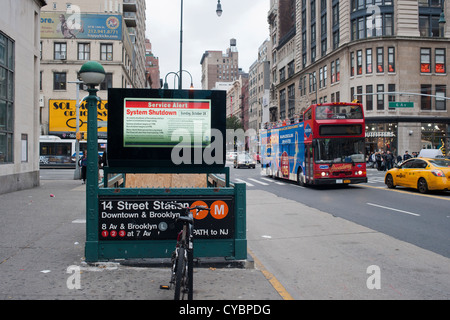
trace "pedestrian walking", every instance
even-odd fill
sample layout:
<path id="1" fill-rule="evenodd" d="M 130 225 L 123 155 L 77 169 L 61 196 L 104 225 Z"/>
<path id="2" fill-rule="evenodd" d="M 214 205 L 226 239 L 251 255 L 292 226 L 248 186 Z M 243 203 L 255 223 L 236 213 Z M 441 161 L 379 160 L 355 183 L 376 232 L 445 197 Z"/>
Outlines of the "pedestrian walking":
<path id="1" fill-rule="evenodd" d="M 405 154 L 403 156 L 403 161 L 407 160 L 413 157 L 407 152 L 409 151 L 405 151 Z"/>
<path id="2" fill-rule="evenodd" d="M 83 154 L 82 158 L 78 161 L 80 161 L 81 172 L 82 180 L 83 180 L 82 184 L 85 184 L 86 182 L 87 164 L 87 151 L 85 150 L 84 149 Z"/>
<path id="3" fill-rule="evenodd" d="M 386 170 L 389 170 L 393 168 L 394 158 L 393 154 L 388 150 L 386 154 L 385 160 Z"/>

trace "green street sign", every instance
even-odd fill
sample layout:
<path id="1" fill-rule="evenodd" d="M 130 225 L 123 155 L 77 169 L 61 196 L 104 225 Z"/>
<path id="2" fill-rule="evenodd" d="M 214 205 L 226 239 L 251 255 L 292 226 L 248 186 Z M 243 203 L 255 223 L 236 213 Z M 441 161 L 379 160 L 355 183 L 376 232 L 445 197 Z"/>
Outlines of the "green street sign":
<path id="1" fill-rule="evenodd" d="M 389 102 L 389 108 L 414 108 L 414 103 L 412 102 Z"/>

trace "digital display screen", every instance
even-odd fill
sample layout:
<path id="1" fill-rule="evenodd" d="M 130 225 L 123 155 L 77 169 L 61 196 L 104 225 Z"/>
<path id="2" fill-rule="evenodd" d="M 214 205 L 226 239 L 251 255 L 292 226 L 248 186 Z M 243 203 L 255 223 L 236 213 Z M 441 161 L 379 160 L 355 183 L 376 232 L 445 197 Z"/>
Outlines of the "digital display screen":
<path id="1" fill-rule="evenodd" d="M 337 136 L 356 135 L 361 135 L 362 133 L 362 126 L 358 124 L 359 125 L 354 125 L 350 124 L 348 125 L 321 125 L 319 128 L 319 134 L 322 136 Z"/>
<path id="2" fill-rule="evenodd" d="M 109 88 L 108 93 L 108 127 L 107 162 L 109 167 L 171 167 L 176 166 L 203 167 L 207 166 L 220 167 L 225 167 L 226 108 L 226 92 L 218 90 L 180 90 L 158 89 L 135 89 Z"/>

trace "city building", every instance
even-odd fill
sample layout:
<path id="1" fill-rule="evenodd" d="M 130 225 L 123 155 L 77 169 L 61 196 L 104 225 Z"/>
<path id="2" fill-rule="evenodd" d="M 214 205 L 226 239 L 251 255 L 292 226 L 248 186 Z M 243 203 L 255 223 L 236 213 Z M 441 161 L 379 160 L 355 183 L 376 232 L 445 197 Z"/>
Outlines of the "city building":
<path id="1" fill-rule="evenodd" d="M 201 59 L 200 63 L 202 67 L 202 72 L 201 81 L 203 90 L 210 90 L 216 87 L 216 82 L 233 82 L 239 78 L 239 54 L 236 45 L 236 39 L 230 39 L 230 46 L 224 54 L 222 51 L 205 51 Z"/>
<path id="2" fill-rule="evenodd" d="M 147 88 L 145 33 L 145 0 L 78 0 L 70 3 L 65 0 L 51 0 L 41 13 L 41 33 L 40 56 L 41 61 L 40 84 L 40 104 L 41 135 L 52 135 L 71 139 L 75 139 L 75 110 L 77 91 L 81 99 L 88 94 L 83 86 L 76 83 L 79 79 L 77 73 L 85 62 L 91 60 L 100 62 L 105 69 L 106 75 L 104 82 L 99 86 L 98 95 L 103 102 L 99 108 L 99 120 L 106 120 L 107 114 L 107 89 L 112 87 L 119 88 Z M 99 130 L 99 138 L 106 137 L 106 128 Z M 86 132 L 86 123 L 81 122 L 80 132 Z"/>
<path id="3" fill-rule="evenodd" d="M 230 83 L 230 85 L 227 90 L 226 113 L 226 117 L 234 116 L 238 118 L 242 124 L 245 130 L 248 128 L 248 105 L 249 101 L 248 96 L 248 86 L 249 78 L 247 73 L 243 73 L 241 72 L 236 80 Z"/>
<path id="4" fill-rule="evenodd" d="M 426 148 L 442 148 L 449 153 L 450 117 L 448 98 L 449 86 L 448 67 L 450 27 L 444 19 L 450 17 L 450 5 L 442 0 L 354 0 L 348 1 L 330 0 L 271 0 L 271 6 L 268 16 L 272 46 L 271 59 L 270 116 L 272 121 L 291 119 L 302 112 L 312 103 L 358 100 L 363 103 L 367 122 L 367 152 L 386 150 L 402 155 L 406 150 L 411 152 Z"/>
<path id="5" fill-rule="evenodd" d="M 271 42 L 269 40 L 265 40 L 258 49 L 258 59 L 250 66 L 249 73 L 249 122 L 248 127 L 258 133 L 265 123 L 269 122 L 269 102 L 270 78 L 270 60 L 268 55 L 271 51 L 270 46 Z"/>
<path id="6" fill-rule="evenodd" d="M 160 78 L 159 59 L 158 57 L 155 57 L 152 51 L 152 47 L 151 43 L 149 39 L 145 39 L 145 46 L 146 50 L 145 57 L 145 63 L 147 83 L 147 87 L 154 89 L 158 89 L 161 88 Z"/>
<path id="7" fill-rule="evenodd" d="M 11 0 L 2 3 L 0 14 L 0 194 L 34 187 L 39 185 L 39 98 L 39 49 L 40 39 L 39 26 L 41 8 L 47 4 L 45 0 Z"/>

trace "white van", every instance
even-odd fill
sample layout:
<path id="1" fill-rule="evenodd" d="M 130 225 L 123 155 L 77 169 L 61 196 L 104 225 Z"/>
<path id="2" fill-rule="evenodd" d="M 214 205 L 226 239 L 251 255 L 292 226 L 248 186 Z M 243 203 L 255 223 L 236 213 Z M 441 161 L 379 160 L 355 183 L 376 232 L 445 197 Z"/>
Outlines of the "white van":
<path id="1" fill-rule="evenodd" d="M 444 156 L 441 150 L 437 149 L 422 149 L 419 153 L 418 157 L 429 158 L 444 158 Z"/>

